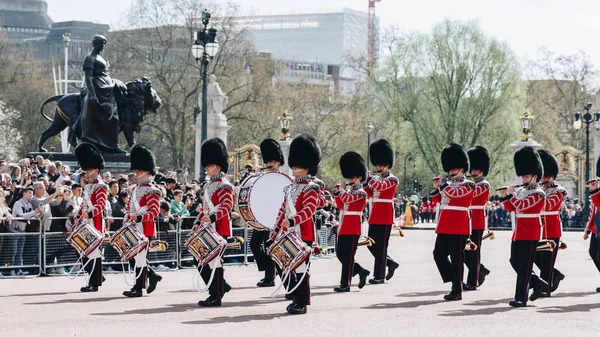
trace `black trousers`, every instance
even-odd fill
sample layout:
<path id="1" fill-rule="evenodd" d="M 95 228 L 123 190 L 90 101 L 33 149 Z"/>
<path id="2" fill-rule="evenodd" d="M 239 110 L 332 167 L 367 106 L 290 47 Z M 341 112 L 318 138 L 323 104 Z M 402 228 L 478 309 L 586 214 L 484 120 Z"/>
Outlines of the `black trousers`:
<path id="1" fill-rule="evenodd" d="M 365 269 L 355 262 L 355 256 L 358 245 L 359 237 L 358 235 L 342 235 L 338 237 L 336 255 L 342 265 L 342 269 L 340 283 L 342 287 L 350 286 L 352 277 L 357 275 Z"/>
<path id="2" fill-rule="evenodd" d="M 595 233 L 591 233 L 590 239 L 589 254 L 599 272 L 600 272 L 600 246 L 599 242 L 600 240 Z"/>
<path id="3" fill-rule="evenodd" d="M 288 289 L 293 289 L 300 282 L 301 282 L 296 289 L 292 294 L 296 301 L 298 305 L 303 306 L 310 305 L 310 275 L 307 271 L 306 273 L 293 273 L 289 276 L 290 280 L 288 287 Z M 310 247 L 312 247 L 313 241 L 303 241 Z M 309 258 L 306 262 L 307 266 L 310 261 Z"/>
<path id="4" fill-rule="evenodd" d="M 369 224 L 368 236 L 373 239 L 375 243 L 368 248 L 374 258 L 374 279 L 384 279 L 386 272 L 386 266 L 397 264 L 387 253 L 390 235 L 391 233 L 392 225 Z"/>
<path id="5" fill-rule="evenodd" d="M 478 282 L 479 274 L 481 270 L 485 269 L 485 266 L 481 262 L 481 255 L 482 239 L 484 230 L 472 230 L 472 234 L 469 237 L 472 242 L 476 244 L 478 248 L 476 250 L 466 251 L 464 253 L 464 258 L 466 266 L 469 270 L 466 283 L 472 286 L 478 286 Z"/>
<path id="6" fill-rule="evenodd" d="M 140 291 L 146 288 L 147 282 L 146 282 L 148 278 L 153 278 L 159 275 L 148 265 L 143 267 L 136 267 L 135 261 L 136 260 L 132 258 L 129 262 L 130 268 L 135 268 L 136 282 L 133 288 Z M 148 256 L 149 245 L 146 248 L 146 256 Z M 154 237 L 148 237 L 149 241 L 154 240 Z"/>
<path id="7" fill-rule="evenodd" d="M 520 301 L 527 302 L 529 289 L 537 287 L 541 284 L 545 285 L 545 282 L 538 277 L 533 271 L 533 268 L 538 240 L 519 240 L 517 241 L 512 241 L 511 246 L 510 264 L 517 273 L 517 277 L 515 293 L 515 300 Z"/>
<path id="8" fill-rule="evenodd" d="M 85 267 L 85 269 L 89 276 L 88 287 L 97 287 L 102 286 L 102 257 L 91 260 L 85 257 L 81 260 Z"/>
<path id="9" fill-rule="evenodd" d="M 254 229 L 250 241 L 250 248 L 255 260 L 259 271 L 265 271 L 265 281 L 273 281 L 275 276 L 275 265 L 272 259 L 266 252 L 268 248 L 269 230 L 261 231 Z"/>
<path id="10" fill-rule="evenodd" d="M 468 235 L 438 234 L 435 243 L 433 254 L 437 267 L 444 283 L 452 282 L 452 291 L 458 294 L 462 293 L 462 286 L 464 270 L 464 249 Z"/>
<path id="11" fill-rule="evenodd" d="M 196 263 L 198 266 L 197 268 L 205 284 L 209 286 L 209 295 L 213 298 L 223 298 L 225 292 L 224 290 L 227 283 L 224 277 L 224 271 L 222 266 L 215 269 L 215 273 L 214 277 L 212 281 L 209 285 L 210 277 L 212 272 L 212 268 L 208 264 L 203 267 L 196 261 Z M 224 240 L 228 237 L 223 236 Z"/>
<path id="12" fill-rule="evenodd" d="M 546 290 L 549 294 L 551 292 L 552 280 L 555 275 L 560 276 L 564 276 L 560 271 L 554 268 L 557 256 L 559 249 L 559 245 L 560 239 L 556 238 L 557 239 L 548 239 L 555 242 L 557 248 L 552 251 L 536 251 L 535 264 L 540 270 L 540 276 L 548 285 L 548 289 Z"/>

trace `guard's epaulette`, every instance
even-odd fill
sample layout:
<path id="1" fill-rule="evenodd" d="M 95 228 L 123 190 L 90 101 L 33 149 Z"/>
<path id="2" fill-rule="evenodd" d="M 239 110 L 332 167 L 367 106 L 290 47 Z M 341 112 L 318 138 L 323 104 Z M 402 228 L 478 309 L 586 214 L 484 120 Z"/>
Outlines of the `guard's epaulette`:
<path id="1" fill-rule="evenodd" d="M 321 180 L 317 178 L 313 178 L 312 183 L 313 183 L 319 186 L 319 188 L 325 188 L 325 183 Z"/>
<path id="2" fill-rule="evenodd" d="M 555 184 L 547 189 L 546 191 L 546 195 L 550 195 L 554 194 L 561 193 L 566 196 L 567 195 L 567 191 L 565 188 L 558 184 Z"/>
<path id="3" fill-rule="evenodd" d="M 390 175 L 386 177 L 383 179 L 384 181 L 389 180 L 395 181 L 396 184 L 399 184 L 399 180 L 398 177 L 395 176 L 391 174 Z"/>
<path id="4" fill-rule="evenodd" d="M 303 187 L 303 192 L 306 193 L 309 191 L 314 189 L 317 193 L 320 193 L 320 186 L 313 182 L 310 182 Z"/>
<path id="5" fill-rule="evenodd" d="M 474 181 L 468 180 L 465 179 L 462 183 L 461 185 L 468 185 L 472 187 L 473 188 L 477 187 L 476 186 L 476 183 Z"/>
<path id="6" fill-rule="evenodd" d="M 223 189 L 227 189 L 231 191 L 233 191 L 233 185 L 227 180 L 222 180 L 219 184 L 217 188 L 217 190 Z"/>
<path id="7" fill-rule="evenodd" d="M 476 182 L 477 187 L 478 186 L 480 185 L 484 185 L 489 189 L 491 189 L 491 184 L 490 186 L 489 182 L 485 179 L 481 180 L 480 182 Z"/>
<path id="8" fill-rule="evenodd" d="M 157 196 L 162 197 L 162 191 L 159 189 L 153 186 L 149 186 L 144 193 L 144 194 L 148 195 L 153 194 L 159 195 Z"/>
<path id="9" fill-rule="evenodd" d="M 351 190 L 350 193 L 353 194 L 357 194 L 362 196 L 366 198 L 369 196 L 367 195 L 366 191 L 363 190 L 365 189 L 358 189 L 356 190 Z"/>

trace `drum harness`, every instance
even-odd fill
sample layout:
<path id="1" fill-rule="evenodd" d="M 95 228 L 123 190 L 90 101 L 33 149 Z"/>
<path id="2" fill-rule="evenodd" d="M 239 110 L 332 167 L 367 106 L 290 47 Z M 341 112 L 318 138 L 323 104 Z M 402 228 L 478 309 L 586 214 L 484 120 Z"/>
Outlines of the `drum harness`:
<path id="1" fill-rule="evenodd" d="M 69 272 L 67 276 L 69 280 L 73 280 L 79 276 L 83 274 L 86 284 L 90 281 L 86 273 L 85 268 L 91 261 L 92 263 L 92 270 L 95 270 L 96 258 L 92 259 L 88 259 L 88 261 L 83 265 L 83 259 L 84 257 L 82 252 L 78 259 Z M 86 190 L 86 198 L 84 198 L 88 210 L 94 209 L 93 205 L 91 202 L 90 194 Z M 81 265 L 80 269 L 78 269 L 73 275 L 73 271 L 74 271 L 78 265 Z M 78 227 L 79 226 L 74 226 L 73 230 Z M 93 224 L 93 219 L 90 219 L 92 222 Z M 102 259 L 102 253 L 101 256 Z"/>
<path id="2" fill-rule="evenodd" d="M 127 263 L 127 272 L 125 266 L 125 261 L 121 258 L 122 273 L 125 283 L 129 286 L 134 286 L 137 279 L 141 276 L 143 272 L 143 268 L 140 268 L 140 273 L 136 274 L 134 270 L 131 270 L 131 266 L 130 263 Z M 147 206 L 141 207 L 138 200 L 137 195 L 138 188 L 136 188 L 131 199 L 130 206 L 132 202 L 136 211 L 147 211 Z M 128 226 L 133 226 L 133 225 L 137 226 L 137 223 L 133 222 L 129 222 Z M 141 251 L 140 246 L 138 247 L 137 256 Z M 143 235 L 143 224 L 140 231 Z M 150 266 L 148 263 L 147 267 L 150 268 Z M 131 283 L 128 281 L 134 281 Z"/>
<path id="3" fill-rule="evenodd" d="M 290 216 L 294 216 L 298 213 L 295 207 L 293 198 L 291 196 L 291 187 L 286 194 L 287 209 L 288 208 L 290 212 Z M 306 275 L 310 273 L 310 268 L 311 262 L 309 256 L 308 261 L 306 268 L 306 272 L 305 272 L 292 290 L 286 289 L 286 294 L 291 294 L 299 287 Z M 281 282 L 274 291 L 271 295 L 271 297 L 275 297 L 279 292 L 281 288 L 294 271 L 290 271 L 290 272 L 284 275 L 282 273 L 282 278 Z M 296 224 L 296 226 L 300 226 L 300 224 Z M 288 231 L 292 231 L 291 227 Z M 282 234 L 280 232 L 278 236 Z"/>

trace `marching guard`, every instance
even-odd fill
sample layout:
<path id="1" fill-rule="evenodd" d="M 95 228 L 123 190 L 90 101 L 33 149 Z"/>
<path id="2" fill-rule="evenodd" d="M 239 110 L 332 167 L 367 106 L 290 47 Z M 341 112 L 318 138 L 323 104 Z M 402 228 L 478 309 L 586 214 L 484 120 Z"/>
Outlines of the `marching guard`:
<path id="1" fill-rule="evenodd" d="M 448 145 L 442 150 L 441 159 L 444 171 L 448 173 L 449 180 L 442 184 L 441 177 L 434 178 L 434 189 L 431 193 L 433 202 L 439 206 L 439 218 L 436 230 L 437 236 L 433 253 L 434 259 L 444 283 L 452 282 L 451 291 L 442 298 L 451 301 L 462 300 L 464 252 L 470 232 L 470 218 L 469 209 L 475 193 L 475 183 L 465 178 L 465 172 L 469 172 L 469 158 L 465 150 L 459 145 L 453 143 Z"/>
<path id="2" fill-rule="evenodd" d="M 384 139 L 379 139 L 371 144 L 369 148 L 371 163 L 377 168 L 378 176 L 370 176 L 366 184 L 365 190 L 372 203 L 368 221 L 369 225 L 368 236 L 374 240 L 374 244 L 368 247 L 369 250 L 374 257 L 374 278 L 369 280 L 369 284 L 382 284 L 393 277 L 395 271 L 400 265 L 389 257 L 387 253 L 390 236 L 395 217 L 393 201 L 399 180 L 390 171 L 394 163 L 394 152 L 389 142 Z"/>
<path id="3" fill-rule="evenodd" d="M 490 185 L 486 178 L 489 172 L 490 166 L 490 159 L 488 150 L 480 146 L 475 146 L 467 151 L 470 165 L 470 174 L 475 183 L 475 193 L 470 207 L 471 219 L 471 232 L 470 239 L 478 248 L 474 250 L 469 250 L 465 251 L 465 261 L 469 271 L 467 277 L 467 281 L 463 286 L 463 290 L 468 291 L 476 289 L 484 283 L 486 277 L 490 272 L 481 262 L 481 254 L 483 233 L 487 229 L 486 222 L 485 206 L 489 200 L 490 192 Z"/>
<path id="4" fill-rule="evenodd" d="M 309 172 L 317 169 L 321 159 L 321 151 L 319 145 L 311 135 L 299 134 L 291 142 L 288 160 L 289 165 L 292 169 L 294 179 L 293 183 L 284 189 L 285 197 L 278 214 L 276 230 L 270 235 L 273 240 L 278 230 L 284 231 L 293 227 L 296 234 L 308 247 L 312 247 L 312 243 L 316 240 L 316 228 L 313 220 L 319 201 L 320 190 L 318 185 L 312 182 Z M 290 282 L 289 287 L 296 289 L 291 293 L 292 303 L 287 306 L 287 313 L 292 314 L 305 314 L 310 303 L 310 275 L 307 268 L 310 258 L 305 263 L 296 268 L 294 272 L 295 281 Z"/>
<path id="5" fill-rule="evenodd" d="M 196 227 L 201 223 L 211 223 L 218 234 L 226 239 L 232 235 L 232 230 L 229 215 L 233 207 L 233 186 L 228 180 L 225 175 L 228 169 L 228 158 L 226 145 L 220 138 L 213 138 L 205 141 L 201 147 L 201 165 L 206 169 L 206 174 L 210 177 L 210 181 L 204 186 L 203 205 L 204 212 L 199 214 L 195 224 Z M 205 307 L 221 306 L 221 301 L 225 293 L 231 291 L 231 286 L 225 281 L 221 258 L 217 257 L 204 267 L 199 266 L 198 269 L 202 278 L 209 288 L 209 297 L 205 300 L 198 301 L 198 305 Z M 209 282 L 214 268 L 214 277 L 209 285 Z"/>
<path id="6" fill-rule="evenodd" d="M 349 292 L 352 277 L 359 275 L 359 279 L 358 288 L 361 289 L 365 286 L 367 278 L 370 272 L 355 262 L 355 256 L 361 232 L 362 218 L 363 210 L 367 202 L 367 195 L 362 187 L 362 183 L 366 180 L 367 174 L 366 164 L 361 156 L 355 152 L 346 152 L 340 159 L 340 166 L 343 177 L 349 180 L 350 190 L 342 189 L 335 197 L 335 201 L 338 208 L 341 212 L 338 230 L 338 237 L 336 254 L 339 260 L 342 264 L 342 269 L 340 285 L 333 289 L 337 292 Z"/>
<path id="7" fill-rule="evenodd" d="M 155 156 L 148 147 L 141 145 L 135 145 L 131 150 L 130 156 L 131 170 L 135 171 L 135 175 L 137 183 L 133 189 L 130 200 L 126 210 L 126 216 L 123 223 L 134 222 L 138 230 L 151 241 L 156 235 L 155 219 L 159 214 L 161 191 L 152 185 L 151 178 L 156 174 L 155 170 L 156 164 Z M 162 280 L 162 276 L 158 275 L 153 269 L 148 266 L 147 256 L 150 245 L 143 249 L 130 261 L 130 265 L 135 267 L 136 282 L 130 290 L 122 292 L 125 297 L 142 297 L 144 287 L 148 295 L 156 289 L 158 282 Z M 146 289 L 146 282 L 149 278 L 149 283 Z"/>
<path id="8" fill-rule="evenodd" d="M 250 247 L 259 271 L 265 271 L 264 278 L 260 280 L 257 284 L 258 287 L 271 287 L 275 286 L 275 264 L 271 258 L 266 252 L 269 240 L 269 230 L 263 230 L 253 229 L 250 241 Z M 261 142 L 260 147 L 263 162 L 266 166 L 266 172 L 279 172 L 279 167 L 285 164 L 285 162 L 280 145 L 276 140 L 268 138 Z"/>
<path id="9" fill-rule="evenodd" d="M 530 288 L 534 288 L 529 300 L 535 301 L 549 285 L 532 271 L 537 247 L 541 237 L 541 214 L 544 209 L 545 201 L 545 194 L 538 183 L 544 175 L 542 162 L 539 155 L 532 147 L 526 146 L 516 151 L 514 155 L 514 163 L 517 176 L 521 177 L 523 187 L 516 188 L 512 185 L 500 190 L 502 197 L 502 201 L 507 211 L 515 213 L 514 230 L 512 238 L 510 262 L 517 275 L 515 294 L 515 299 L 508 304 L 513 307 L 526 307 Z"/>
<path id="10" fill-rule="evenodd" d="M 596 163 L 596 173 L 597 177 L 590 183 L 591 192 L 590 190 L 591 204 L 588 220 L 584 235 L 584 240 L 590 239 L 590 244 L 588 252 L 598 271 L 600 272 L 600 242 L 598 234 L 599 230 L 598 229 L 600 225 L 600 213 L 597 212 L 600 208 L 600 158 Z M 595 291 L 600 292 L 600 287 L 597 287 Z"/>
<path id="11" fill-rule="evenodd" d="M 537 150 L 543 165 L 544 174 L 541 183 L 542 188 L 545 192 L 546 200 L 544 210 L 541 214 L 543 222 L 543 231 L 542 238 L 545 240 L 552 240 L 555 244 L 555 248 L 551 250 L 540 250 L 536 252 L 535 264 L 540 268 L 540 277 L 548 284 L 548 288 L 543 290 L 540 297 L 550 297 L 552 292 L 556 290 L 559 284 L 565 277 L 560 271 L 554 268 L 561 241 L 562 227 L 559 211 L 568 192 L 555 181 L 559 171 L 559 165 L 554 155 L 546 150 Z"/>
<path id="12" fill-rule="evenodd" d="M 98 149 L 93 145 L 89 143 L 81 143 L 75 150 L 75 154 L 82 170 L 85 171 L 85 176 L 86 184 L 83 191 L 83 202 L 76 217 L 78 219 L 92 221 L 95 229 L 102 233 L 105 232 L 104 212 L 106 207 L 109 188 L 99 177 L 100 170 L 104 169 L 104 158 Z M 82 260 L 89 277 L 88 284 L 80 289 L 81 292 L 97 292 L 104 280 L 102 273 L 102 261 L 101 248 L 100 246 Z"/>

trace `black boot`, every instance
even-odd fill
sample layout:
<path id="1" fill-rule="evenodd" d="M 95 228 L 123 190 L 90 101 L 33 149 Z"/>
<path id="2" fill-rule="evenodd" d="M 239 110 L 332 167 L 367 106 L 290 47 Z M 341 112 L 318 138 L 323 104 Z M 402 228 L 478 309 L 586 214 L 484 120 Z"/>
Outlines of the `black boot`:
<path id="1" fill-rule="evenodd" d="M 554 292 L 558 287 L 560 283 L 565 277 L 563 274 L 557 271 L 556 271 L 553 276 L 552 279 L 551 292 Z"/>
<path id="2" fill-rule="evenodd" d="M 444 296 L 444 300 L 451 301 L 455 301 L 462 300 L 462 297 L 460 293 L 457 293 L 453 291 L 451 291 L 451 292 Z"/>
<path id="3" fill-rule="evenodd" d="M 481 264 L 478 278 L 478 286 L 480 286 L 484 283 L 486 276 L 490 274 L 490 271 L 487 269 L 482 265 Z"/>
<path id="4" fill-rule="evenodd" d="M 144 283 L 146 276 L 146 271 L 142 268 L 136 268 L 135 271 L 137 278 L 136 277 L 136 282 L 134 286 L 131 290 L 123 292 L 123 295 L 127 297 L 142 297 L 143 295 L 142 291 L 144 284 Z"/>
<path id="5" fill-rule="evenodd" d="M 394 275 L 395 270 L 399 267 L 399 264 L 395 262 L 390 262 L 390 264 L 388 267 L 388 272 L 385 278 L 386 280 L 390 280 Z"/>
<path id="6" fill-rule="evenodd" d="M 147 291 L 147 294 L 149 294 L 153 292 L 156 288 L 157 287 L 157 283 L 162 280 L 162 276 L 159 275 L 155 273 L 151 273 L 149 276 L 149 285 L 146 291 Z"/>
<path id="7" fill-rule="evenodd" d="M 339 285 L 341 286 L 336 286 L 334 289 L 335 292 L 350 292 L 350 287 L 348 286 L 343 286 Z"/>
<path id="8" fill-rule="evenodd" d="M 217 297 L 215 297 L 211 295 L 206 300 L 202 300 L 198 302 L 199 307 L 200 306 L 207 307 L 212 307 L 221 306 L 221 299 Z"/>
<path id="9" fill-rule="evenodd" d="M 513 307 L 526 307 L 527 305 L 527 303 L 523 301 L 521 301 L 513 300 L 509 302 L 509 305 Z"/>
<path id="10" fill-rule="evenodd" d="M 370 274 L 370 271 L 363 269 L 359 274 L 359 279 L 358 288 L 361 289 L 365 286 L 367 279 L 367 278 Z"/>

